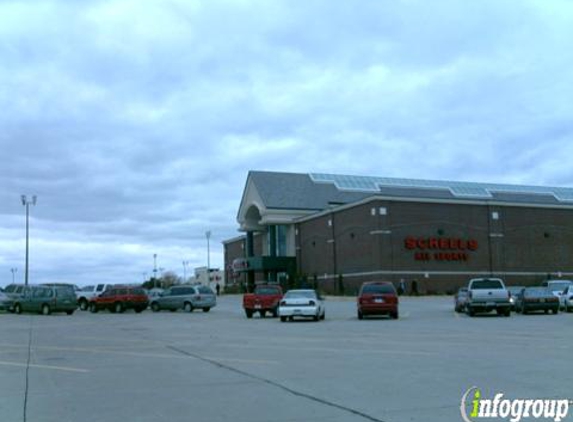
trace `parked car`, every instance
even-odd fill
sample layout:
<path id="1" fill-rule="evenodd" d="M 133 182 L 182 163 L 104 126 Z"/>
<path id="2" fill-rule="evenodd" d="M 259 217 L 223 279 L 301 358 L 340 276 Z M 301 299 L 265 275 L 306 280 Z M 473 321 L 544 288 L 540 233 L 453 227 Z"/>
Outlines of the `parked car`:
<path id="1" fill-rule="evenodd" d="M 313 318 L 316 322 L 320 319 L 325 319 L 325 306 L 322 298 L 315 290 L 307 289 L 300 289 L 298 290 L 290 290 L 284 295 L 280 302 L 278 312 L 281 322 L 285 322 L 287 320 L 292 321 L 294 317 L 302 317 Z"/>
<path id="2" fill-rule="evenodd" d="M 504 282 L 498 278 L 478 278 L 471 279 L 468 285 L 468 300 L 466 306 L 466 311 L 469 316 L 473 316 L 478 312 L 489 312 L 494 310 L 500 315 L 510 316 L 511 310 L 511 306 L 509 298 L 509 293 L 505 286 Z"/>
<path id="3" fill-rule="evenodd" d="M 543 311 L 547 314 L 550 310 L 554 315 L 559 312 L 560 303 L 559 298 L 554 295 L 551 289 L 544 287 L 529 287 L 522 290 L 516 299 L 516 307 L 517 311 L 526 314 L 535 311 Z"/>
<path id="4" fill-rule="evenodd" d="M 559 280 L 548 280 L 542 284 L 552 291 L 553 295 L 558 298 L 562 307 L 564 302 L 563 295 L 566 288 L 573 284 L 573 281 L 569 280 L 557 279 Z"/>
<path id="5" fill-rule="evenodd" d="M 358 319 L 362 320 L 365 316 L 374 315 L 388 315 L 393 319 L 398 319 L 399 314 L 398 309 L 399 302 L 396 290 L 391 282 L 367 282 L 362 284 L 357 299 L 357 313 Z"/>
<path id="6" fill-rule="evenodd" d="M 110 284 L 101 283 L 101 284 L 85 286 L 76 292 L 78 303 L 81 310 L 88 310 L 89 304 L 92 299 L 98 296 L 109 288 L 114 287 L 114 285 Z"/>
<path id="7" fill-rule="evenodd" d="M 182 285 L 180 286 L 174 286 L 165 290 L 160 296 L 154 298 L 150 305 L 152 310 L 156 312 L 163 310 L 175 311 L 179 309 L 183 309 L 187 312 L 191 312 L 198 307 L 205 312 L 209 312 L 211 308 L 216 307 L 216 295 L 209 287 L 201 285 Z"/>
<path id="8" fill-rule="evenodd" d="M 98 296 L 89 300 L 89 310 L 93 313 L 97 313 L 99 310 L 106 309 L 114 313 L 121 313 L 128 309 L 134 309 L 136 313 L 139 313 L 146 309 L 148 305 L 148 298 L 143 288 L 137 287 L 120 287 L 116 286 L 106 290 Z"/>
<path id="9" fill-rule="evenodd" d="M 153 303 L 154 299 L 158 298 L 164 293 L 164 289 L 160 288 L 154 288 L 146 290 L 146 293 L 148 297 L 148 300 L 150 304 Z"/>
<path id="10" fill-rule="evenodd" d="M 569 285 L 561 296 L 562 299 L 561 306 L 566 312 L 570 312 L 573 311 L 573 285 Z"/>
<path id="11" fill-rule="evenodd" d="M 55 312 L 64 312 L 71 316 L 77 308 L 77 302 L 75 294 L 65 287 L 56 286 L 30 285 L 25 287 L 21 293 L 13 297 L 14 302 L 13 309 L 16 314 L 24 312 L 38 312 L 44 315 L 48 315 Z"/>
<path id="12" fill-rule="evenodd" d="M 26 286 L 25 284 L 9 284 L 4 290 L 5 293 L 12 297 L 16 297 L 22 294 L 23 293 Z"/>
<path id="13" fill-rule="evenodd" d="M 516 311 L 516 309 L 515 304 L 517 295 L 526 287 L 523 286 L 508 286 L 507 289 L 510 295 L 509 301 L 510 299 L 511 309 L 512 311 Z"/>
<path id="14" fill-rule="evenodd" d="M 265 284 L 263 285 L 257 285 L 253 293 L 248 293 L 243 296 L 243 308 L 247 318 L 251 318 L 255 312 L 258 312 L 263 319 L 268 311 L 270 313 L 276 318 L 278 314 L 278 309 L 280 301 L 283 296 L 283 292 L 281 286 L 277 284 Z"/>
<path id="15" fill-rule="evenodd" d="M 468 288 L 466 287 L 460 287 L 454 297 L 454 310 L 459 313 L 465 311 L 468 298 Z"/>
<path id="16" fill-rule="evenodd" d="M 3 292 L 0 292 L 0 310 L 3 311 L 8 311 L 12 312 L 13 311 L 14 299 Z"/>

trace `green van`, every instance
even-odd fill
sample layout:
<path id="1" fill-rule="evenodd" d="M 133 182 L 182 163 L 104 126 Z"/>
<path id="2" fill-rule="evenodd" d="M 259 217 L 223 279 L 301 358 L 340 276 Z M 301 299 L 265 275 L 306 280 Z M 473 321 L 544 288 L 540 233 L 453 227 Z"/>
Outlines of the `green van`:
<path id="1" fill-rule="evenodd" d="M 25 312 L 37 312 L 44 315 L 48 315 L 53 312 L 64 312 L 71 316 L 77 308 L 77 300 L 74 291 L 66 286 L 56 286 L 35 285 L 25 287 L 22 293 L 19 297 L 14 297 L 13 311 L 18 314 Z"/>

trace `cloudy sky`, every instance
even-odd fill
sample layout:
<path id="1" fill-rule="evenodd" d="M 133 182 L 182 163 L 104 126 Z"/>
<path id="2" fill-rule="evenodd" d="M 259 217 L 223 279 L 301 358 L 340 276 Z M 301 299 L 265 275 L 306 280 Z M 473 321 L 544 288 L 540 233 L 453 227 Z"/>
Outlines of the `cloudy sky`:
<path id="1" fill-rule="evenodd" d="M 152 274 L 154 252 L 158 254 L 158 266 L 183 275 L 182 261 L 190 261 L 189 268 L 207 265 L 206 230 L 211 230 L 211 265 L 222 266 L 222 240 L 238 235 L 235 217 L 249 169 L 573 186 L 570 158 L 573 154 L 573 2 L 549 0 L 530 1 L 322 0 L 214 0 L 0 1 L 0 287 L 12 281 L 11 268 L 17 268 L 16 281 L 23 281 L 25 250 L 25 216 L 20 194 L 38 194 L 38 204 L 31 209 L 30 282 L 63 281 L 85 285 L 96 281 L 137 282 Z"/>

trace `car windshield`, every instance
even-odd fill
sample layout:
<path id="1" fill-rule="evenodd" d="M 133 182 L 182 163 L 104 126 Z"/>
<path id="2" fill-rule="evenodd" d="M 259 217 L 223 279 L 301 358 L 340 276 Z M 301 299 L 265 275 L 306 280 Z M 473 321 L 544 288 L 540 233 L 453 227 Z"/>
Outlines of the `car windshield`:
<path id="1" fill-rule="evenodd" d="M 275 295 L 280 294 L 280 292 L 278 288 L 274 287 L 257 287 L 255 291 L 256 294 L 259 295 Z"/>
<path id="2" fill-rule="evenodd" d="M 302 290 L 298 291 L 290 291 L 286 293 L 285 298 L 312 298 L 312 299 L 316 298 L 316 294 L 314 291 L 310 290 Z"/>
<path id="3" fill-rule="evenodd" d="M 550 290 L 546 288 L 539 288 L 535 287 L 537 288 L 526 288 L 524 291 L 524 296 L 529 297 L 543 297 L 552 296 L 551 290 Z"/>
<path id="4" fill-rule="evenodd" d="M 474 280 L 471 285 L 472 289 L 498 289 L 503 288 L 503 285 L 501 281 L 497 279 L 480 279 L 478 280 Z"/>
<path id="5" fill-rule="evenodd" d="M 389 284 L 368 284 L 363 286 L 362 290 L 362 294 L 394 294 L 395 292 L 393 285 Z"/>

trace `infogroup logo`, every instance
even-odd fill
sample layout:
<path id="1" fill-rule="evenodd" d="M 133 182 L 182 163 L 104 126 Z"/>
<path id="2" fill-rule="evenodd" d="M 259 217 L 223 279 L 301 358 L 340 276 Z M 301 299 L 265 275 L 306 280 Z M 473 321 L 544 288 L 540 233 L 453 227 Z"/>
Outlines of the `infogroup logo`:
<path id="1" fill-rule="evenodd" d="M 561 421 L 568 415 L 570 407 L 573 403 L 568 399 L 559 399 L 555 400 L 541 399 L 505 399 L 503 393 L 498 393 L 494 395 L 492 399 L 483 398 L 481 390 L 474 386 L 466 391 L 462 397 L 460 408 L 462 419 L 466 422 L 474 422 L 479 420 L 496 418 L 507 419 L 511 422 L 518 422 L 529 419 Z"/>

